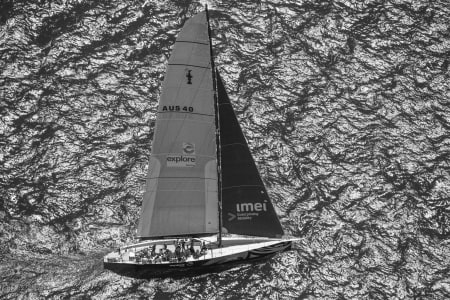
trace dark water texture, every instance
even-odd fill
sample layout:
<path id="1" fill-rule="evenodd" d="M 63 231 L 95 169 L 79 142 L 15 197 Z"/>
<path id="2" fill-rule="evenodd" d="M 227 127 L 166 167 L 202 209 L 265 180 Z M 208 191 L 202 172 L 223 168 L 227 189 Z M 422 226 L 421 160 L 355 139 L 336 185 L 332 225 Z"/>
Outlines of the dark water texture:
<path id="1" fill-rule="evenodd" d="M 0 299 L 78 298 L 115 299 L 438 299 L 450 298 L 450 73 L 450 4 L 447 0 L 425 1 L 388 0 L 384 1 L 210 1 L 216 59 L 264 179 L 287 232 L 301 238 L 296 251 L 285 253 L 261 265 L 237 267 L 221 273 L 182 279 L 139 280 L 116 275 L 102 269 L 101 256 L 113 247 L 133 240 L 143 190 L 159 91 L 170 49 L 183 22 L 201 7 L 201 3 L 185 1 L 3 1 L 0 5 Z"/>

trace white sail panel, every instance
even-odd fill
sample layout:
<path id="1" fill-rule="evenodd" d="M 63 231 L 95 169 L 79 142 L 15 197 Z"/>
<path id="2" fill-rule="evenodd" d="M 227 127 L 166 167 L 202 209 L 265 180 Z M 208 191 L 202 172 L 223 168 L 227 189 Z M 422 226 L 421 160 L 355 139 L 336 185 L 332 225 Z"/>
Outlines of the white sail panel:
<path id="1" fill-rule="evenodd" d="M 138 228 L 138 237 L 149 237 L 200 234 L 218 232 L 218 191 L 216 153 L 215 114 L 210 49 L 206 16 L 204 12 L 188 20 L 178 37 L 170 58 L 161 94 L 146 189 L 144 196 Z"/>

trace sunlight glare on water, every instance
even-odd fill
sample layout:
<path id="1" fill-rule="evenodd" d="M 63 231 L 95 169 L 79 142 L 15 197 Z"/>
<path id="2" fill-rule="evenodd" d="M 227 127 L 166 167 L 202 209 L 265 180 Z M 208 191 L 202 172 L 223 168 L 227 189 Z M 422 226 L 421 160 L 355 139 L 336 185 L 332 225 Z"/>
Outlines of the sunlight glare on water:
<path id="1" fill-rule="evenodd" d="M 370 0 L 366 1 L 145 1 L 5 1 L 0 4 L 0 192 L 0 299 L 84 298 L 103 299 L 292 299 L 450 299 L 450 205 L 449 142 L 450 120 L 449 40 L 450 8 L 447 1 Z M 159 93 L 171 47 L 184 21 L 208 4 L 216 61 L 251 149 L 286 232 L 301 239 L 294 250 L 260 264 L 239 266 L 223 272 L 186 278 L 143 280 L 123 277 L 102 269 L 102 256 L 119 245 L 130 243 L 134 238 L 144 188 Z"/>

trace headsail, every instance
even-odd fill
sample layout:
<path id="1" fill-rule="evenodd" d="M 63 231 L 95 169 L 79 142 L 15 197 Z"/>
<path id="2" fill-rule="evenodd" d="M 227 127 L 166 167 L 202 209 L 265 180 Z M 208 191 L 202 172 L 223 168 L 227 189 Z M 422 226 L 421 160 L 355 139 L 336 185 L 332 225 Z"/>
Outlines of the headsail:
<path id="1" fill-rule="evenodd" d="M 256 236 L 277 237 L 283 235 L 283 230 L 277 216 L 258 171 L 229 99 L 222 81 L 218 72 L 216 72 L 220 122 L 221 165 L 222 179 L 222 212 L 223 226 L 230 233 Z"/>
<path id="2" fill-rule="evenodd" d="M 208 35 L 207 17 L 205 12 L 201 12 L 186 22 L 175 43 L 168 65 L 160 99 L 147 181 L 138 228 L 138 236 L 142 238 L 149 237 L 218 233 L 218 187 L 216 153 L 215 113 L 211 63 L 210 43 Z"/>

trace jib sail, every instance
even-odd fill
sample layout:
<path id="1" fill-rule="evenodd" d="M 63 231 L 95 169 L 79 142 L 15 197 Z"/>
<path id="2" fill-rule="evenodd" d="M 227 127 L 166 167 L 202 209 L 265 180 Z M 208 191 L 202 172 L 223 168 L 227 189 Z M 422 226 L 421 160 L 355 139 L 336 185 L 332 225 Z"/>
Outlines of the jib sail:
<path id="1" fill-rule="evenodd" d="M 217 71 L 217 87 L 219 108 L 221 157 L 222 191 L 222 222 L 225 229 L 229 233 L 257 236 L 276 237 L 283 235 L 283 231 L 279 221 L 256 166 L 229 99 L 222 81 Z"/>

